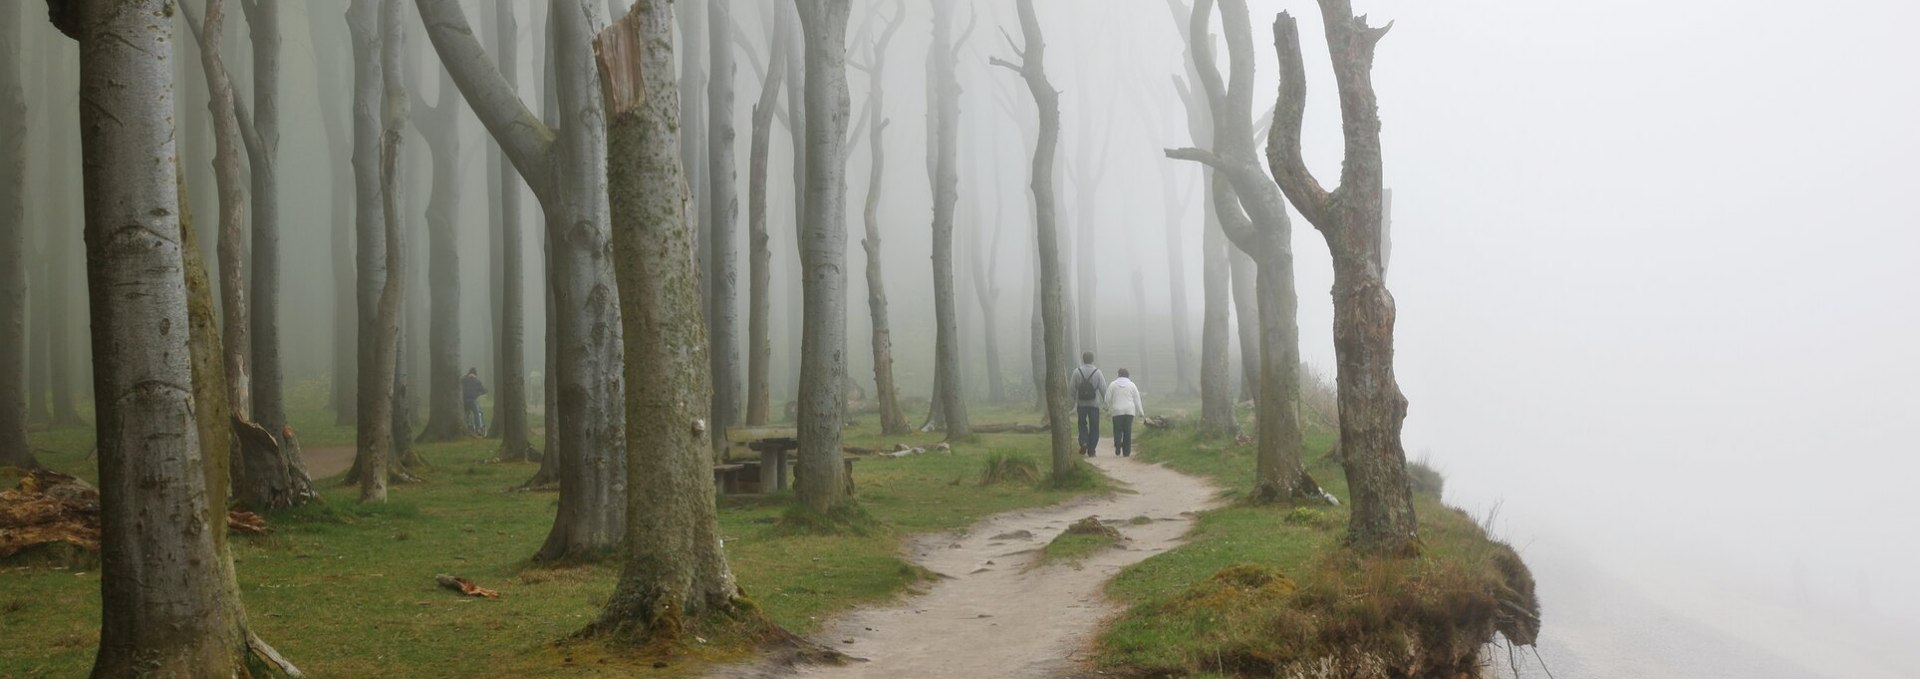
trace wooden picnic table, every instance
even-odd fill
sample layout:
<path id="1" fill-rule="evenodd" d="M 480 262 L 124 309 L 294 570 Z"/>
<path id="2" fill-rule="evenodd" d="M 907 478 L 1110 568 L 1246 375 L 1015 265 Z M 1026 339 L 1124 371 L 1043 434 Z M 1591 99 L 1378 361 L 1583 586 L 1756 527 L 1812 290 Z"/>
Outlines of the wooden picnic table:
<path id="1" fill-rule="evenodd" d="M 797 428 L 790 426 L 761 426 L 733 426 L 726 431 L 729 444 L 725 458 L 714 466 L 716 490 L 722 494 L 746 492 L 748 476 L 754 478 L 756 490 L 761 493 L 779 492 L 788 489 L 792 453 L 798 449 Z M 846 486 L 849 494 L 853 492 L 852 470 L 854 459 L 844 457 Z"/>

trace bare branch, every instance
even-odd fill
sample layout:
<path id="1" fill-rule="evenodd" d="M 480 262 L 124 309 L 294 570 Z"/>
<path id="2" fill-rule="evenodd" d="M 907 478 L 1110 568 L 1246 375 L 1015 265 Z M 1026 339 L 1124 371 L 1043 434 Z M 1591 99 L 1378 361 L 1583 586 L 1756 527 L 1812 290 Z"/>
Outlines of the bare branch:
<path id="1" fill-rule="evenodd" d="M 1165 149 L 1164 154 L 1168 159 L 1195 161 L 1222 172 L 1230 170 L 1231 166 L 1227 161 L 1209 150 L 1191 147 Z"/>
<path id="2" fill-rule="evenodd" d="M 969 6 L 969 19 L 965 28 L 958 37 L 952 44 L 952 54 L 956 59 L 960 51 L 967 42 L 976 27 L 978 16 L 976 6 L 970 3 Z"/>
<path id="3" fill-rule="evenodd" d="M 556 138 L 555 132 L 530 111 L 512 86 L 503 76 L 478 40 L 457 0 L 415 0 L 429 38 L 446 69 L 472 109 L 538 196 L 550 200 L 554 188 L 549 157 Z"/>
<path id="4" fill-rule="evenodd" d="M 1276 181 L 1292 204 L 1316 226 L 1323 223 L 1332 198 L 1306 166 L 1301 151 L 1301 139 L 1306 97 L 1303 57 L 1301 53 L 1297 20 L 1285 11 L 1277 15 L 1273 28 L 1276 50 L 1279 56 L 1280 83 L 1275 112 L 1267 145 L 1268 161 Z"/>

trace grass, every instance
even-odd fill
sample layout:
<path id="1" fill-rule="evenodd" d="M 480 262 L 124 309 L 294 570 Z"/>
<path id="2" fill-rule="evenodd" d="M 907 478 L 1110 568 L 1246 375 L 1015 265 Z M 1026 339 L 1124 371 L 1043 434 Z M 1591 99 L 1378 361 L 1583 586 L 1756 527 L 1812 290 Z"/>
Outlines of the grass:
<path id="1" fill-rule="evenodd" d="M 1118 545 L 1124 539 L 1118 530 L 1104 524 L 1095 517 L 1090 516 L 1077 521 L 1049 542 L 1034 565 L 1039 566 L 1057 563 L 1076 564 L 1096 554 Z"/>
<path id="2" fill-rule="evenodd" d="M 1490 538 L 1471 517 L 1440 502 L 1438 475 L 1422 467 L 1415 509 L 1421 521 L 1422 555 L 1409 559 L 1359 558 L 1341 545 L 1347 519 L 1346 507 L 1267 505 L 1239 502 L 1252 490 L 1252 447 L 1205 439 L 1184 423 L 1174 430 L 1143 431 L 1140 456 L 1181 471 L 1212 478 L 1234 502 L 1199 516 L 1188 543 L 1123 570 L 1108 586 L 1108 594 L 1129 606 L 1099 637 L 1095 663 L 1108 673 L 1126 676 L 1278 676 L 1309 663 L 1332 662 L 1330 676 L 1449 676 L 1471 665 L 1496 628 L 1523 636 L 1528 632 L 1503 605 L 1532 605 L 1532 581 L 1511 548 Z M 1333 445 L 1333 433 L 1319 426 L 1307 440 L 1309 473 L 1344 503 L 1349 495 L 1339 462 L 1324 455 Z"/>
<path id="3" fill-rule="evenodd" d="M 696 672 L 705 663 L 743 656 L 749 649 L 719 645 L 658 666 L 597 644 L 552 644 L 591 623 L 612 590 L 619 569 L 612 563 L 553 569 L 532 567 L 526 561 L 544 539 L 555 511 L 555 494 L 502 492 L 532 475 L 534 464 L 489 464 L 497 440 L 423 445 L 435 466 L 424 483 L 395 487 L 386 505 L 360 505 L 337 478 L 319 480 L 327 504 L 272 514 L 270 536 L 233 539 L 241 592 L 256 631 L 312 676 L 500 677 L 536 675 L 678 677 Z M 835 612 L 896 597 L 923 582 L 929 574 L 902 559 L 903 541 L 910 534 L 963 527 L 989 514 L 1057 503 L 1084 493 L 1025 484 L 977 484 L 988 451 L 1046 459 L 1044 435 L 983 435 L 948 452 L 863 460 L 856 465 L 859 508 L 875 521 L 865 534 L 783 535 L 777 526 L 791 503 L 788 497 L 723 497 L 720 518 L 731 567 L 749 597 L 777 623 L 802 633 L 814 631 Z M 0 678 L 84 676 L 91 664 L 100 624 L 100 575 L 89 570 L 0 566 Z M 44 464 L 92 479 L 92 429 L 88 428 L 39 432 L 32 437 Z M 883 438 L 869 416 L 855 421 L 849 431 L 855 445 L 928 445 L 939 440 L 937 433 Z M 461 576 L 503 593 L 499 600 L 464 599 L 434 585 L 437 572 Z M 294 422 L 331 421 L 322 391 L 301 391 Z M 330 423 L 301 429 L 307 447 L 331 444 Z"/>

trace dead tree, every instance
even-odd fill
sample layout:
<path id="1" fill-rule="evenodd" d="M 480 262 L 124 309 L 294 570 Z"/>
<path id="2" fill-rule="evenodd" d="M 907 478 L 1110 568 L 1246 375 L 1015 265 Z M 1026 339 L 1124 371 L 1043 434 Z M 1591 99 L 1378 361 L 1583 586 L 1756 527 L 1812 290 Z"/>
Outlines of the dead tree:
<path id="1" fill-rule="evenodd" d="M 501 285 L 496 353 L 498 365 L 494 379 L 497 387 L 493 421 L 499 432 L 501 443 L 496 459 L 503 461 L 524 461 L 540 457 L 530 442 L 525 346 L 524 253 L 521 208 L 525 182 L 496 146 L 490 152 L 500 226 L 498 235 Z M 519 35 L 514 3 L 498 3 L 493 24 L 498 68 L 509 89 L 517 92 L 519 87 L 518 48 Z"/>
<path id="2" fill-rule="evenodd" d="M 1405 554 L 1418 550 L 1417 522 L 1400 434 L 1407 406 L 1393 372 L 1394 299 L 1385 286 L 1381 227 L 1385 204 L 1378 107 L 1371 76 L 1376 46 L 1392 26 L 1370 27 L 1365 16 L 1354 16 L 1350 0 L 1319 0 L 1342 110 L 1345 152 L 1339 186 L 1329 192 L 1308 170 L 1300 151 L 1306 92 L 1297 21 L 1285 12 L 1277 16 L 1273 30 L 1280 61 L 1280 89 L 1266 155 L 1280 187 L 1299 212 L 1321 232 L 1333 257 L 1335 280 L 1332 292 L 1342 459 L 1353 502 L 1347 539 L 1354 548 L 1368 553 Z"/>
<path id="3" fill-rule="evenodd" d="M 557 418 L 549 424 L 558 428 L 560 503 L 553 529 L 535 559 L 545 562 L 598 558 L 616 546 L 624 532 L 626 483 L 624 441 L 617 435 L 624 430 L 620 315 L 607 213 L 604 112 L 592 52 L 591 0 L 561 0 L 551 10 L 555 90 L 564 125 L 557 131 L 530 112 L 484 53 L 456 0 L 415 0 L 435 48 L 468 103 L 529 184 L 545 213 L 551 258 L 557 372 L 547 388 L 557 390 Z"/>
<path id="4" fill-rule="evenodd" d="M 678 95 L 672 75 L 673 54 L 668 0 L 642 0 L 594 42 L 608 114 L 608 171 L 615 254 L 624 265 L 618 268 L 626 349 L 627 423 L 628 521 L 619 583 L 590 631 L 640 643 L 677 644 L 710 619 L 762 621 L 731 575 L 722 545 L 711 475 L 712 440 L 705 430 L 711 397 L 692 228 L 687 218 L 681 167 L 676 156 Z M 731 49 L 729 41 L 716 38 L 715 43 Z"/>
<path id="5" fill-rule="evenodd" d="M 1230 81 L 1224 84 L 1210 48 L 1191 50 L 1200 84 L 1206 94 L 1213 123 L 1212 149 L 1168 149 L 1168 157 L 1202 162 L 1221 175 L 1212 195 L 1225 235 L 1258 266 L 1255 297 L 1259 305 L 1258 354 L 1260 358 L 1257 407 L 1258 443 L 1254 497 L 1265 501 L 1321 497 L 1321 491 L 1304 472 L 1302 432 L 1299 421 L 1299 348 L 1290 223 L 1279 187 L 1262 172 L 1254 145 L 1252 123 L 1253 49 L 1246 0 L 1221 0 L 1222 23 L 1230 62 Z M 1197 0 L 1191 20 L 1189 43 L 1204 46 L 1213 9 L 1213 0 Z"/>
<path id="6" fill-rule="evenodd" d="M 0 392 L 0 466 L 31 468 L 40 466 L 31 452 L 27 436 L 27 410 L 25 385 L 27 263 L 25 255 L 25 192 L 26 142 L 28 130 L 22 71 L 22 3 L 0 9 L 0 385 L 10 385 Z"/>
<path id="7" fill-rule="evenodd" d="M 805 53 L 805 139 L 807 148 L 806 197 L 800 232 L 805 326 L 803 330 L 798 423 L 800 445 L 795 486 L 799 501 L 811 511 L 829 513 L 846 502 L 840 453 L 846 377 L 845 248 L 845 156 L 850 108 L 846 74 L 846 34 L 850 0 L 822 0 L 798 6 Z"/>
<path id="8" fill-rule="evenodd" d="M 904 23 L 905 13 L 901 2 L 895 1 L 893 17 L 870 47 L 866 65 L 849 64 L 865 71 L 869 78 L 868 97 L 866 103 L 871 160 L 869 179 L 863 212 L 864 234 L 862 245 L 866 260 L 865 269 L 871 325 L 871 346 L 880 422 L 884 435 L 903 435 L 911 430 L 900 404 L 893 372 L 891 329 L 884 280 L 879 204 L 885 175 L 884 132 L 891 120 L 884 116 L 886 50 L 898 28 Z"/>
<path id="9" fill-rule="evenodd" d="M 86 202 L 85 236 L 94 356 L 102 536 L 102 623 L 93 676 L 225 676 L 248 673 L 249 636 L 220 533 L 208 518 L 217 515 L 224 489 L 211 487 L 201 443 L 203 421 L 196 420 L 193 350 L 174 128 L 174 29 L 167 0 L 89 1 L 51 5 L 54 26 L 81 43 L 80 121 Z M 221 386 L 202 382 L 204 393 L 221 394 Z M 218 422 L 206 436 L 218 437 Z"/>
<path id="10" fill-rule="evenodd" d="M 1231 337 L 1230 320 L 1232 310 L 1229 254 L 1230 246 L 1221 230 L 1219 214 L 1212 197 L 1217 184 L 1224 181 L 1217 172 L 1205 170 L 1202 177 L 1204 224 L 1202 247 L 1203 313 L 1199 379 L 1203 433 L 1216 437 L 1231 437 L 1239 431 L 1233 410 L 1234 394 L 1232 386 L 1230 347 Z M 1187 83 L 1197 81 L 1193 44 L 1186 42 L 1187 79 L 1174 76 L 1172 83 L 1185 108 L 1189 135 L 1197 147 L 1211 148 L 1214 136 L 1212 113 L 1204 95 L 1196 95 Z M 1174 24 L 1183 42 L 1189 40 L 1192 10 L 1180 0 L 1168 0 Z"/>
<path id="11" fill-rule="evenodd" d="M 1068 478 L 1079 462 L 1075 448 L 1065 364 L 1052 358 L 1065 353 L 1065 311 L 1063 307 L 1061 260 L 1057 235 L 1054 163 L 1059 140 L 1059 95 L 1048 79 L 1044 69 L 1045 43 L 1032 0 L 1017 0 L 1024 47 L 1009 43 L 1019 60 L 1018 64 L 995 57 L 989 63 L 1016 71 L 1026 83 L 1037 108 L 1039 122 L 1030 178 L 1035 204 L 1037 250 L 1040 263 L 1040 293 L 1047 361 L 1045 369 L 1046 410 L 1051 432 L 1052 475 L 1057 482 Z"/>
<path id="12" fill-rule="evenodd" d="M 767 221 L 767 174 L 772 125 L 778 110 L 779 95 L 785 78 L 790 29 L 786 26 L 787 14 L 776 9 L 769 45 L 768 62 L 764 67 L 759 58 L 752 55 L 752 42 L 742 34 L 736 34 L 735 41 L 750 52 L 749 61 L 755 68 L 761 83 L 760 93 L 753 107 L 749 163 L 748 236 L 749 258 L 749 305 L 745 423 L 751 425 L 767 424 L 770 411 L 770 278 L 771 254 Z"/>
<path id="13" fill-rule="evenodd" d="M 445 70 L 422 64 L 442 75 L 437 102 L 429 103 L 415 90 L 409 92 L 414 128 L 426 143 L 433 164 L 426 215 L 428 243 L 428 286 L 431 297 L 428 330 L 428 419 L 417 439 L 423 442 L 455 441 L 464 437 L 468 428 L 462 402 L 462 387 L 460 311 L 461 279 L 455 211 L 462 199 L 459 177 L 463 163 L 458 114 L 464 105 Z"/>

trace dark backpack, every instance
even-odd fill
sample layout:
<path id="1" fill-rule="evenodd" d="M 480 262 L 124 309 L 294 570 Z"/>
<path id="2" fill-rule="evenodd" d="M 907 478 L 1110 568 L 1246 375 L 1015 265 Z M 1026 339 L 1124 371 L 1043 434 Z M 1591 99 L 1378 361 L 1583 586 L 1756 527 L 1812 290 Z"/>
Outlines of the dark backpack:
<path id="1" fill-rule="evenodd" d="M 1098 377 L 1099 373 L 1097 369 L 1091 372 L 1081 371 L 1076 384 L 1076 398 L 1083 401 L 1094 400 L 1098 398 L 1098 386 L 1094 380 Z"/>

